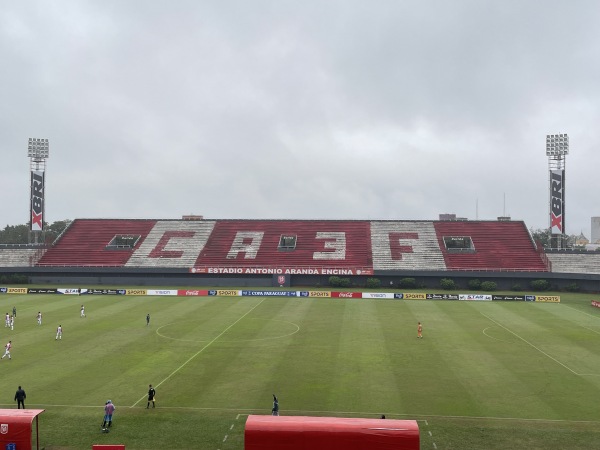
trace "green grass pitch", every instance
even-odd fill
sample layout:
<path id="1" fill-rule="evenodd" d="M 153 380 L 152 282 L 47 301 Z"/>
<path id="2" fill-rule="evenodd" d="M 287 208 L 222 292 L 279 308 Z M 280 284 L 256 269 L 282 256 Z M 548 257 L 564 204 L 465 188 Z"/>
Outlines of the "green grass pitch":
<path id="1" fill-rule="evenodd" d="M 0 314 L 18 307 L 14 330 L 0 327 L 1 345 L 12 339 L 12 360 L 0 360 L 0 408 L 16 408 L 13 396 L 19 384 L 27 391 L 26 407 L 46 409 L 40 417 L 40 444 L 47 449 L 90 449 L 93 444 L 125 444 L 127 449 L 243 449 L 244 422 L 248 414 L 270 414 L 273 392 L 279 396 L 281 415 L 309 415 L 417 419 L 421 432 L 421 449 L 600 449 L 600 309 L 590 307 L 591 295 L 562 294 L 562 303 L 489 302 L 233 297 L 173 297 L 22 295 L 0 295 Z M 100 432 L 104 403 L 109 398 L 116 406 L 113 428 L 107 435 Z M 146 393 L 150 383 L 157 387 L 157 409 L 146 410 Z M 59 323 L 64 328 L 62 341 L 54 340 Z M 417 321 L 422 321 L 424 338 L 417 339 Z M 36 325 L 37 311 L 43 312 L 43 325 Z M 87 318 L 80 318 L 81 303 L 86 307 Z M 151 315 L 150 326 L 146 326 L 146 313 Z"/>

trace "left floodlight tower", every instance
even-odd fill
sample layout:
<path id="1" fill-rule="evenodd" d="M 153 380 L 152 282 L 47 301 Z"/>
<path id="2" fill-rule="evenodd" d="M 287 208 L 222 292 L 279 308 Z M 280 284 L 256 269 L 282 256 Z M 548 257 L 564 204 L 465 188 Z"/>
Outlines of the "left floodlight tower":
<path id="1" fill-rule="evenodd" d="M 46 161 L 49 157 L 49 139 L 29 138 L 28 143 L 28 156 L 30 159 L 30 200 L 29 243 L 44 243 L 45 197 L 45 181 Z"/>

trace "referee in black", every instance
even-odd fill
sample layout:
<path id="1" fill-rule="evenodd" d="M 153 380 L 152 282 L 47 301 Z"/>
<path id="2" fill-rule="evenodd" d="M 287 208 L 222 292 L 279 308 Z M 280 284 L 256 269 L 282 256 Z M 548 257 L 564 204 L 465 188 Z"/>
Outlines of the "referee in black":
<path id="1" fill-rule="evenodd" d="M 18 390 L 16 391 L 14 400 L 18 402 L 18 409 L 21 409 L 21 405 L 23 409 L 25 409 L 24 402 L 26 398 L 26 394 L 24 390 L 23 390 L 21 386 L 18 386 Z"/>
<path id="2" fill-rule="evenodd" d="M 152 385 L 151 384 L 149 386 L 148 395 L 147 410 L 149 407 L 151 401 L 152 403 L 152 407 L 155 408 L 155 398 L 156 392 Z"/>

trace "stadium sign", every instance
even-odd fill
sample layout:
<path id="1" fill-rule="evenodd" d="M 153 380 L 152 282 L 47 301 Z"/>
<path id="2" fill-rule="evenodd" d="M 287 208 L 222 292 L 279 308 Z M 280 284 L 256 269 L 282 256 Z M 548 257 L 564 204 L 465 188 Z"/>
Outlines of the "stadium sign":
<path id="1" fill-rule="evenodd" d="M 395 294 L 391 293 L 379 293 L 369 292 L 367 293 L 362 293 L 362 298 L 369 299 L 393 299 Z"/>
<path id="2" fill-rule="evenodd" d="M 261 291 L 247 290 L 238 291 L 241 293 L 241 296 L 254 296 L 275 297 L 293 297 L 297 296 L 296 291 Z"/>
<path id="3" fill-rule="evenodd" d="M 551 233 L 553 235 L 560 235 L 564 234 L 564 211 L 565 207 L 564 196 L 564 184 L 565 170 L 550 170 L 550 211 Z"/>
<path id="4" fill-rule="evenodd" d="M 178 296 L 208 296 L 210 291 L 206 290 L 195 290 L 192 289 L 188 290 L 178 290 Z"/>
<path id="5" fill-rule="evenodd" d="M 30 231 L 43 231 L 44 211 L 44 171 L 31 171 L 31 216 Z"/>
<path id="6" fill-rule="evenodd" d="M 209 296 L 239 296 L 241 295 L 241 291 L 237 290 L 209 290 L 208 293 Z"/>
<path id="7" fill-rule="evenodd" d="M 332 292 L 330 297 L 337 298 L 362 298 L 362 293 L 360 292 Z"/>
<path id="8" fill-rule="evenodd" d="M 560 296 L 534 296 L 536 297 L 535 300 L 537 302 L 544 302 L 559 303 L 560 301 Z"/>
<path id="9" fill-rule="evenodd" d="M 7 291 L 8 294 L 27 294 L 28 292 L 28 288 L 8 288 Z"/>
<path id="10" fill-rule="evenodd" d="M 147 290 L 147 294 L 145 295 L 152 296 L 177 296 L 178 294 L 178 290 Z"/>
<path id="11" fill-rule="evenodd" d="M 58 290 L 57 288 L 57 293 L 61 294 L 74 295 L 78 295 L 80 294 L 80 290 L 77 288 L 59 288 Z"/>
<path id="12" fill-rule="evenodd" d="M 492 295 L 484 294 L 460 294 L 459 296 L 459 300 L 474 301 L 492 301 Z"/>
<path id="13" fill-rule="evenodd" d="M 308 291 L 308 297 L 313 297 L 327 298 L 331 297 L 331 292 L 329 291 Z"/>
<path id="14" fill-rule="evenodd" d="M 524 301 L 526 300 L 526 296 L 522 295 L 515 295 L 517 296 L 509 295 L 492 295 L 492 300 L 497 301 Z"/>
<path id="15" fill-rule="evenodd" d="M 256 275 L 330 275 L 334 276 L 345 275 L 349 276 L 358 275 L 373 275 L 373 269 L 357 268 L 345 268 L 301 267 L 194 267 L 189 270 L 190 273 L 203 274 L 233 274 Z"/>
<path id="16" fill-rule="evenodd" d="M 125 295 L 127 290 L 123 289 L 97 289 L 87 288 L 83 288 L 79 290 L 81 295 Z"/>
<path id="17" fill-rule="evenodd" d="M 456 294 L 438 294 L 434 293 L 432 294 L 426 294 L 426 298 L 428 299 L 435 300 L 458 300 L 459 296 Z"/>
<path id="18" fill-rule="evenodd" d="M 129 295 L 139 296 L 143 296 L 147 295 L 147 290 L 145 289 L 126 289 L 125 294 L 126 295 L 131 296 Z"/>
<path id="19" fill-rule="evenodd" d="M 54 288 L 28 288 L 28 294 L 56 294 L 58 289 Z"/>

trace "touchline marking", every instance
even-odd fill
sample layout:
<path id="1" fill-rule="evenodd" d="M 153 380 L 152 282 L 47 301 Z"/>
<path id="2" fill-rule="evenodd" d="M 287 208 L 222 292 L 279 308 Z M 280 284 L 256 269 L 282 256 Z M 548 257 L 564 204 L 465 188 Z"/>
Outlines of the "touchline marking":
<path id="1" fill-rule="evenodd" d="M 576 372 L 566 365 L 550 355 L 540 349 L 533 344 L 528 341 L 509 329 L 485 314 L 481 313 L 484 317 L 496 324 L 512 334 L 538 351 L 547 357 L 559 364 L 572 373 L 578 376 L 585 375 L 590 375 L 588 374 L 580 374 Z"/>
<path id="2" fill-rule="evenodd" d="M 154 387 L 159 387 L 168 380 L 176 373 L 207 348 L 213 343 L 217 340 L 231 328 L 253 311 L 253 310 L 264 302 L 264 299 L 254 306 L 242 316 L 224 330 L 217 336 L 202 348 L 176 369 L 164 379 Z M 147 396 L 145 394 L 137 401 L 130 407 L 135 407 L 135 406 Z"/>
<path id="3" fill-rule="evenodd" d="M 547 419 L 541 418 L 508 417 L 488 416 L 472 416 L 450 415 L 423 414 L 411 413 L 389 413 L 390 416 L 407 417 L 428 422 L 425 418 L 434 419 L 479 420 L 489 420 L 527 422 L 550 423 L 571 423 L 600 425 L 600 421 L 596 420 Z M 180 410 L 230 412 L 240 411 L 249 411 L 249 413 L 237 413 L 236 420 L 243 416 L 248 416 L 252 414 L 259 414 L 264 413 L 264 409 L 254 408 L 226 408 L 204 407 L 174 407 L 162 406 L 158 409 L 157 413 L 161 410 Z M 340 411 L 308 410 L 300 410 L 286 409 L 285 412 L 307 415 L 315 414 L 330 415 L 342 415 L 365 416 L 369 415 L 374 416 L 379 416 L 380 412 Z M 52 404 L 31 404 L 32 407 L 46 408 L 53 407 L 76 408 L 103 408 L 104 404 L 92 405 Z M 14 403 L 6 404 L 0 403 L 1 407 L 14 407 Z"/>
<path id="4" fill-rule="evenodd" d="M 600 317 L 588 313 L 580 310 L 576 308 L 563 304 L 561 304 L 561 305 L 574 310 L 578 312 L 589 316 L 597 319 L 600 318 Z"/>
<path id="5" fill-rule="evenodd" d="M 599 317 L 585 312 L 573 307 L 566 305 L 561 305 L 574 310 L 575 311 L 597 319 Z M 600 332 L 598 331 L 582 325 L 579 325 L 582 327 L 588 330 L 597 334 L 600 334 Z"/>

